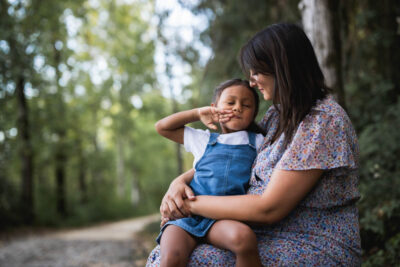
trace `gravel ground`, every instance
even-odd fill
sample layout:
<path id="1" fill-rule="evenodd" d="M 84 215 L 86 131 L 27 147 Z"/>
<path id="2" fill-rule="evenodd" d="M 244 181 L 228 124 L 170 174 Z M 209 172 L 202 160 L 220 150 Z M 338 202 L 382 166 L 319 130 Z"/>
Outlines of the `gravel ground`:
<path id="1" fill-rule="evenodd" d="M 31 267 L 76 267 L 74 266 L 91 267 L 109 266 L 118 267 L 127 267 L 144 266 L 148 255 L 151 249 L 155 246 L 154 235 L 148 234 L 142 234 L 143 230 L 146 226 L 155 222 L 160 218 L 158 214 L 149 216 L 86 228 L 51 233 L 18 238 L 0 242 L 0 266 L 3 267 Z"/>

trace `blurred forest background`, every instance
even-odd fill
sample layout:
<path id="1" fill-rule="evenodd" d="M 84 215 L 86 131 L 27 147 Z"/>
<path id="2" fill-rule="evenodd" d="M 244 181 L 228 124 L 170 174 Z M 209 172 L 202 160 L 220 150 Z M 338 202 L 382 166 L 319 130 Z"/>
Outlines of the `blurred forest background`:
<path id="1" fill-rule="evenodd" d="M 298 0 L 261 0 L 233 1 L 211 0 L 173 1 L 151 0 L 0 0 L 0 231 L 21 226 L 72 226 L 157 212 L 162 197 L 172 179 L 191 166 L 191 157 L 171 142 L 158 136 L 154 129 L 154 123 L 164 116 L 176 111 L 209 104 L 214 86 L 231 77 L 243 77 L 236 59 L 239 49 L 253 34 L 270 24 L 282 21 L 302 24 L 302 14 Z M 339 83 L 335 89 L 342 105 L 346 107 L 358 133 L 361 153 L 360 186 L 362 197 L 358 204 L 360 212 L 361 232 L 365 266 L 392 266 L 400 263 L 400 141 L 400 0 L 351 0 L 329 1 L 331 14 L 336 18 L 335 30 L 335 61 Z M 174 13 L 178 8 L 182 15 Z M 266 111 L 266 103 L 260 109 Z"/>

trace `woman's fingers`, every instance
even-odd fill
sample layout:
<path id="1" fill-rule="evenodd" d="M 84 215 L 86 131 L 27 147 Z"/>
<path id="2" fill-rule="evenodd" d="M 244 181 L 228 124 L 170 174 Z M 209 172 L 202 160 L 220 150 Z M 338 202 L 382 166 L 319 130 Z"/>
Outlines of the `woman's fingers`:
<path id="1" fill-rule="evenodd" d="M 181 194 L 179 190 L 173 193 L 168 194 L 164 197 L 160 206 L 160 212 L 163 218 L 177 219 L 189 216 L 191 215 L 189 208 L 185 205 L 184 198 L 191 200 L 195 200 L 195 196 L 192 190 L 189 186 L 185 185 Z"/>
<path id="2" fill-rule="evenodd" d="M 186 217 L 191 215 L 190 211 L 184 201 L 184 199 L 188 198 L 193 199 L 195 198 L 195 196 L 192 190 L 189 186 L 185 185 L 184 184 L 183 192 L 184 190 L 183 194 L 175 195 L 173 199 L 174 203 L 175 201 L 176 206 L 180 212 L 180 213 L 184 215 Z"/>
<path id="3" fill-rule="evenodd" d="M 184 200 L 182 199 L 177 199 L 175 202 L 177 207 L 179 211 L 183 216 L 184 217 L 186 217 L 190 215 L 190 213 L 186 206 L 185 207 Z"/>
<path id="4" fill-rule="evenodd" d="M 177 207 L 174 200 L 172 199 L 171 199 L 170 195 L 166 195 L 163 199 L 161 204 L 160 207 L 160 212 L 162 216 L 162 217 L 175 219 L 184 217 Z"/>
<path id="5" fill-rule="evenodd" d="M 185 191 L 186 197 L 190 200 L 195 200 L 196 198 L 196 197 L 192 190 L 188 185 L 186 188 L 185 186 Z"/>
<path id="6" fill-rule="evenodd" d="M 169 216 L 165 216 L 173 219 L 177 219 L 185 217 L 183 213 L 180 211 L 175 202 L 176 201 L 170 200 L 165 203 L 168 205 L 169 213 L 170 213 Z"/>
<path id="7" fill-rule="evenodd" d="M 185 184 L 183 184 L 177 187 L 174 187 L 168 192 L 166 197 L 165 198 L 164 202 L 168 208 L 164 209 L 167 211 L 163 214 L 163 217 L 167 217 L 172 219 L 176 219 L 188 216 L 190 213 L 189 211 L 184 204 L 184 203 L 183 199 L 187 197 L 187 192 L 191 191 L 190 187 Z"/>
<path id="8" fill-rule="evenodd" d="M 170 220 L 168 218 L 162 217 L 161 220 L 160 227 L 162 227 Z"/>
<path id="9" fill-rule="evenodd" d="M 165 217 L 169 217 L 170 215 L 170 213 L 169 208 L 167 204 L 163 202 L 160 207 L 160 210 L 161 216 L 165 218 Z"/>

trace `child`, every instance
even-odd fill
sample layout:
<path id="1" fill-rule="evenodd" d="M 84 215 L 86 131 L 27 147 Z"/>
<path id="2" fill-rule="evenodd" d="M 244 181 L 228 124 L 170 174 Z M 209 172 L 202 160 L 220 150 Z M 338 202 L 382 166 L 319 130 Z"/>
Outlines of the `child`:
<path id="1" fill-rule="evenodd" d="M 195 195 L 230 195 L 245 194 L 250 176 L 252 164 L 256 156 L 256 150 L 261 144 L 264 138 L 262 134 L 255 134 L 261 131 L 254 121 L 258 111 L 259 100 L 257 92 L 251 87 L 248 82 L 240 79 L 232 79 L 223 83 L 216 88 L 211 106 L 180 112 L 169 116 L 157 122 L 156 129 L 163 136 L 184 145 L 186 150 L 194 154 L 194 160 L 195 174 L 190 184 Z M 160 244 L 161 250 L 161 266 L 186 266 L 190 255 L 198 243 L 205 242 L 221 248 L 231 250 L 236 256 L 236 266 L 261 266 L 257 246 L 257 241 L 254 233 L 250 227 L 242 222 L 230 220 L 221 220 L 217 221 L 199 216 L 194 216 L 166 222 L 157 240 Z M 209 127 L 216 130 L 218 128 L 212 123 L 220 121 L 221 134 L 191 128 L 184 125 L 199 120 Z"/>

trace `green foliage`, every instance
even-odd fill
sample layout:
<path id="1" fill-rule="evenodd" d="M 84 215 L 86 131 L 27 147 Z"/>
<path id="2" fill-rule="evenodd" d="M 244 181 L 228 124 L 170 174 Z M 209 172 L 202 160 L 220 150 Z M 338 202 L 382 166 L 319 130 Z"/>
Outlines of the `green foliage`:
<path id="1" fill-rule="evenodd" d="M 364 261 L 363 266 L 367 267 L 382 266 L 400 266 L 400 257 L 398 252 L 400 251 L 400 234 L 397 234 L 386 241 L 384 248 L 378 250 L 374 252 L 373 256 L 371 256 L 366 260 Z"/>
<path id="2" fill-rule="evenodd" d="M 399 237 L 400 229 L 400 183 L 398 178 L 400 177 L 400 164 L 396 159 L 400 152 L 400 145 L 398 141 L 400 137 L 399 131 L 393 125 L 400 125 L 400 98 L 394 105 L 390 106 L 380 119 L 376 122 L 370 124 L 364 128 L 359 137 L 361 150 L 361 178 L 360 189 L 363 197 L 359 203 L 361 218 L 360 222 L 362 227 L 361 232 L 363 242 L 367 255 L 374 255 L 370 258 L 373 263 L 375 257 L 382 257 L 390 262 L 390 248 L 396 236 Z"/>
<path id="3" fill-rule="evenodd" d="M 29 123 L 29 139 L 33 153 L 34 210 L 36 217 L 28 224 L 44 226 L 69 226 L 144 214 L 157 211 L 161 198 L 171 179 L 177 175 L 174 145 L 156 134 L 154 127 L 156 121 L 171 112 L 171 104 L 160 94 L 155 74 L 154 54 L 155 50 L 155 29 L 152 20 L 153 12 L 153 1 L 135 1 L 129 4 L 119 1 L 15 1 L 1 0 L 0 39 L 0 212 L 1 221 L 0 229 L 23 224 L 23 208 L 28 204 L 21 201 L 22 188 L 21 173 L 23 160 L 19 152 L 24 149 L 20 141 L 21 135 L 17 120 L 19 112 L 15 91 L 18 78 L 23 73 Z M 64 211 L 60 209 L 60 202 L 65 206 Z"/>
<path id="4" fill-rule="evenodd" d="M 398 253 L 399 249 L 400 217 L 400 166 L 397 160 L 400 150 L 398 125 L 400 125 L 400 84 L 398 79 L 400 54 L 397 48 L 400 43 L 400 37 L 396 20 L 400 13 L 400 6 L 398 1 L 387 1 L 383 3 L 366 0 L 362 1 L 344 1 L 345 15 L 347 22 L 344 38 L 347 70 L 345 74 L 346 94 L 350 114 L 359 134 L 360 152 L 360 190 L 362 197 L 358 204 L 360 212 L 361 235 L 365 266 L 394 266 L 399 263 Z"/>

